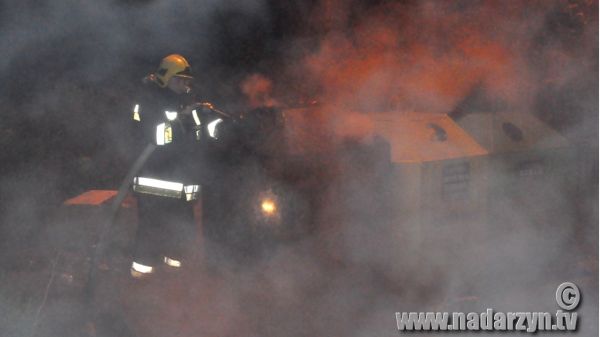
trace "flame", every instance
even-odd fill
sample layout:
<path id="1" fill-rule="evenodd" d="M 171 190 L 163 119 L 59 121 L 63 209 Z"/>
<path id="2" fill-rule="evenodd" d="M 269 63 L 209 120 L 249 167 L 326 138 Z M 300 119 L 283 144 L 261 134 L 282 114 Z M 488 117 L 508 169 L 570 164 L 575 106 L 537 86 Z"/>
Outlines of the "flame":
<path id="1" fill-rule="evenodd" d="M 448 113 L 476 87 L 481 87 L 493 101 L 501 101 L 514 108 L 529 108 L 546 77 L 572 78 L 573 73 L 556 71 L 562 69 L 560 65 L 552 66 L 557 61 L 577 68 L 577 62 L 572 62 L 578 52 L 573 48 L 562 48 L 540 45 L 540 38 L 547 32 L 548 17 L 555 12 L 568 7 L 568 0 L 512 2 L 426 1 L 382 4 L 364 10 L 353 8 L 348 1 L 328 0 L 321 2 L 315 11 L 311 22 L 314 31 L 319 32 L 317 48 L 306 52 L 295 65 L 296 82 L 309 83 L 320 102 L 327 102 L 339 109 L 366 112 L 400 110 Z M 585 21 L 585 13 L 593 13 L 593 6 L 577 3 L 570 11 L 577 20 Z M 562 49 L 568 56 L 555 60 L 556 49 Z M 565 31 L 560 34 L 561 39 L 567 40 L 572 32 Z"/>

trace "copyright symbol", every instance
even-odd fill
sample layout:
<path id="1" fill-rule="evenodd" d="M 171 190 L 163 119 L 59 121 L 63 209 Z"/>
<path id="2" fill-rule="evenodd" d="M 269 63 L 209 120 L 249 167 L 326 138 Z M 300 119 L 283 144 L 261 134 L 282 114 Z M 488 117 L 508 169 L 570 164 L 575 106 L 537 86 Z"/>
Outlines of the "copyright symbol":
<path id="1" fill-rule="evenodd" d="M 564 282 L 557 287 L 556 294 L 556 300 L 559 307 L 565 310 L 571 310 L 575 309 L 578 305 L 581 299 L 580 292 L 578 288 L 574 283 L 568 282 Z"/>

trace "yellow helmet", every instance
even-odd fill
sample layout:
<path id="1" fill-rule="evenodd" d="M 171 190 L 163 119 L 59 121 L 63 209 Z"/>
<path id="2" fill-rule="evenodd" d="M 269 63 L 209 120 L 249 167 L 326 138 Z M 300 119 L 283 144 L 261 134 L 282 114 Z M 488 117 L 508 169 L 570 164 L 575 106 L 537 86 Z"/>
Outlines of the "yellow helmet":
<path id="1" fill-rule="evenodd" d="M 170 79 L 174 76 L 178 76 L 182 77 L 193 78 L 191 74 L 191 68 L 187 60 L 182 56 L 178 54 L 172 54 L 163 58 L 155 74 L 156 81 L 160 87 L 166 87 Z"/>

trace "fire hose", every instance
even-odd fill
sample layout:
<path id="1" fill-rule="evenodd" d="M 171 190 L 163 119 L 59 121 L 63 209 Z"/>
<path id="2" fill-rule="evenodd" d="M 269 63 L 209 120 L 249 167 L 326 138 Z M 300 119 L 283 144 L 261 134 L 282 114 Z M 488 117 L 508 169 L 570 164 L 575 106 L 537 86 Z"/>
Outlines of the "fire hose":
<path id="1" fill-rule="evenodd" d="M 100 228 L 99 235 L 90 264 L 86 293 L 86 294 L 90 300 L 93 298 L 93 294 L 95 287 L 97 264 L 102 255 L 105 242 L 105 238 L 109 231 L 112 227 L 121 205 L 127 194 L 134 178 L 144 165 L 157 146 L 155 143 L 149 143 L 138 157 L 127 173 L 120 185 L 116 196 L 110 206 L 107 218 L 102 224 Z"/>
<path id="2" fill-rule="evenodd" d="M 127 194 L 134 178 L 139 172 L 153 152 L 157 146 L 153 143 L 149 143 L 138 157 L 127 173 L 120 185 L 116 196 L 111 203 L 106 219 L 102 223 L 99 232 L 98 240 L 95 246 L 91 259 L 88 272 L 88 276 L 84 293 L 86 300 L 88 301 L 89 319 L 88 323 L 92 324 L 95 331 L 96 313 L 93 306 L 97 284 L 97 276 L 98 264 L 103 255 L 106 238 L 114 223 L 121 205 Z"/>

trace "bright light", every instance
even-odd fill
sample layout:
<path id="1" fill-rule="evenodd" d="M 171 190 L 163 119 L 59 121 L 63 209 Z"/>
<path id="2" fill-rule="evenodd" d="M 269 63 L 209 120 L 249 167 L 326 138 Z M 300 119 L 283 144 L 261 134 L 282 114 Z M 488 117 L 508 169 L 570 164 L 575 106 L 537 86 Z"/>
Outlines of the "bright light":
<path id="1" fill-rule="evenodd" d="M 142 177 L 137 177 L 134 182 L 138 185 L 151 187 L 168 190 L 180 192 L 183 190 L 183 184 L 177 182 L 173 182 L 155 179 Z"/>
<path id="2" fill-rule="evenodd" d="M 194 118 L 195 123 L 197 126 L 201 125 L 201 121 L 197 113 L 197 110 L 192 110 L 193 120 Z"/>
<path id="3" fill-rule="evenodd" d="M 270 216 L 274 214 L 276 212 L 277 208 L 275 202 L 271 199 L 264 199 L 261 204 L 261 209 L 264 214 L 268 216 Z"/>
<path id="4" fill-rule="evenodd" d="M 159 145 L 163 145 L 168 144 L 172 142 L 172 129 L 170 123 L 162 123 L 156 126 L 156 144 Z"/>
<path id="5" fill-rule="evenodd" d="M 164 145 L 165 143 L 165 123 L 160 123 L 162 124 L 157 125 L 156 132 L 156 141 L 157 145 Z"/>
<path id="6" fill-rule="evenodd" d="M 133 262 L 132 265 L 132 269 L 140 273 L 146 274 L 148 273 L 152 273 L 153 271 L 153 267 Z"/>
<path id="7" fill-rule="evenodd" d="M 163 262 L 169 266 L 178 268 L 181 267 L 181 262 L 177 260 L 173 259 L 170 258 L 165 256 Z"/>
<path id="8" fill-rule="evenodd" d="M 181 198 L 184 187 L 182 183 L 142 177 L 135 177 L 133 184 L 133 191 L 139 193 L 155 195 L 164 197 Z"/>
<path id="9" fill-rule="evenodd" d="M 223 121 L 223 120 L 219 118 L 211 122 L 207 125 L 208 132 L 211 138 L 217 138 L 216 135 L 216 129 L 217 125 Z"/>
<path id="10" fill-rule="evenodd" d="M 165 111 L 165 114 L 168 120 L 171 121 L 175 120 L 177 117 L 178 113 L 175 111 Z"/>
<path id="11" fill-rule="evenodd" d="M 195 200 L 198 198 L 199 192 L 199 185 L 186 185 L 188 186 L 184 186 L 184 191 L 186 195 L 186 201 L 190 201 Z"/>
<path id="12" fill-rule="evenodd" d="M 187 185 L 185 186 L 184 187 L 185 193 L 194 193 L 198 192 L 199 188 L 199 185 Z"/>
<path id="13" fill-rule="evenodd" d="M 134 107 L 133 113 L 134 111 L 133 118 L 133 119 L 137 121 L 141 121 L 141 119 L 139 113 L 139 104 L 136 104 Z"/>

